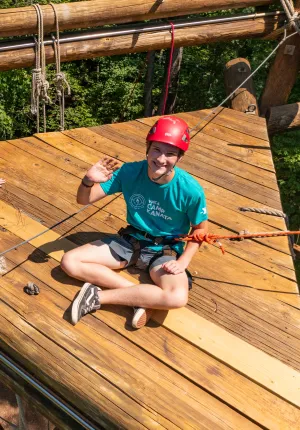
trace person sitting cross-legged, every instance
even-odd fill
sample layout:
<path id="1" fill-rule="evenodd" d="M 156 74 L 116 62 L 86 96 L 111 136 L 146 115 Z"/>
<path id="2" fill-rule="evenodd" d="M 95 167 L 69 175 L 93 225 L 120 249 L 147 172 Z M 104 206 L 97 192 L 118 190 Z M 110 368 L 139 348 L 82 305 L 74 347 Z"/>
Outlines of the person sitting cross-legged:
<path id="1" fill-rule="evenodd" d="M 77 197 L 78 203 L 86 205 L 97 201 L 111 194 L 122 192 L 126 203 L 128 226 L 120 230 L 118 235 L 112 235 L 77 248 L 66 253 L 61 262 L 62 269 L 69 275 L 86 282 L 73 302 L 71 310 L 71 320 L 74 325 L 86 314 L 99 309 L 102 305 L 111 304 L 134 307 L 133 327 L 139 328 L 146 324 L 150 317 L 153 309 L 169 310 L 185 306 L 188 300 L 188 292 L 191 285 L 191 276 L 187 269 L 192 258 L 199 248 L 199 244 L 192 241 L 188 242 L 185 248 L 183 242 L 173 240 L 178 236 L 194 232 L 206 234 L 208 230 L 207 212 L 204 191 L 200 184 L 189 174 L 176 166 L 189 146 L 190 140 L 188 125 L 181 119 L 175 116 L 166 116 L 159 119 L 149 131 L 146 141 L 146 157 L 144 161 L 125 163 L 120 169 L 114 159 L 107 157 L 97 163 L 88 170 L 79 187 Z M 115 271 L 133 265 L 140 269 L 149 271 L 153 284 L 144 284 L 134 285 Z"/>

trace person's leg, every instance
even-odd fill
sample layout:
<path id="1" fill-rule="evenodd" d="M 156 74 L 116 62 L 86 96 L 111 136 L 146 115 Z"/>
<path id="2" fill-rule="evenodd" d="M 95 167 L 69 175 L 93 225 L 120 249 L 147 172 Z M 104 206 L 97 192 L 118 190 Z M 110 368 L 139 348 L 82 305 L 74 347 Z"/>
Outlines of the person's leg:
<path id="1" fill-rule="evenodd" d="M 165 272 L 160 265 L 155 267 L 150 271 L 150 275 L 155 284 L 146 284 L 134 285 L 129 288 L 124 289 L 99 291 L 99 296 L 101 305 L 108 304 L 114 304 L 138 307 L 168 310 L 185 306 L 188 298 L 188 283 L 187 276 L 185 272 L 177 275 L 173 275 Z"/>
<path id="2" fill-rule="evenodd" d="M 113 271 L 115 270 L 123 268 L 127 265 L 127 261 L 122 259 L 106 244 L 99 240 L 74 249 L 66 253 L 63 257 L 61 263 L 62 269 L 70 276 L 75 278 L 92 284 L 109 288 L 115 288 L 117 289 L 132 286 L 131 282 Z"/>
<path id="3" fill-rule="evenodd" d="M 133 285 L 129 288 L 109 289 L 103 291 L 88 283 L 83 286 L 79 294 L 72 304 L 71 320 L 74 325 L 79 321 L 82 316 L 99 309 L 104 304 L 116 304 L 137 307 L 139 313 L 134 315 L 135 324 L 132 325 L 136 328 L 140 328 L 147 322 L 151 315 L 152 309 L 171 309 L 183 307 L 187 303 L 188 295 L 188 280 L 185 272 L 177 275 L 172 275 L 165 272 L 161 265 L 151 268 L 150 275 L 156 285 L 148 284 Z"/>

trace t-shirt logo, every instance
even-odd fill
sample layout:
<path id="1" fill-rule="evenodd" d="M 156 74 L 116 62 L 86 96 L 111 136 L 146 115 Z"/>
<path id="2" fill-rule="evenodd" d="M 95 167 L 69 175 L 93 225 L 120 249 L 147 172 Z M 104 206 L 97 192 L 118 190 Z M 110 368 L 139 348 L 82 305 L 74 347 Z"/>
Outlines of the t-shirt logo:
<path id="1" fill-rule="evenodd" d="M 130 198 L 130 200 L 129 201 L 131 206 L 135 209 L 140 209 L 144 208 L 146 204 L 146 200 L 145 199 L 141 194 L 133 194 Z"/>

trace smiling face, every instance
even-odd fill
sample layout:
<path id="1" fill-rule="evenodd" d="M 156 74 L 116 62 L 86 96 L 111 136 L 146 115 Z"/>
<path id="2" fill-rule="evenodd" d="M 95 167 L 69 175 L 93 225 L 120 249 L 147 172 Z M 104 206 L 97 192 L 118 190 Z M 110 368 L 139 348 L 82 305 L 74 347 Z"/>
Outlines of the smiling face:
<path id="1" fill-rule="evenodd" d="M 180 158 L 180 149 L 169 144 L 153 141 L 150 146 L 147 157 L 148 161 L 148 175 L 152 180 L 159 177 L 163 175 L 162 182 L 167 182 L 172 179 L 173 175 L 171 175 L 173 168 Z"/>

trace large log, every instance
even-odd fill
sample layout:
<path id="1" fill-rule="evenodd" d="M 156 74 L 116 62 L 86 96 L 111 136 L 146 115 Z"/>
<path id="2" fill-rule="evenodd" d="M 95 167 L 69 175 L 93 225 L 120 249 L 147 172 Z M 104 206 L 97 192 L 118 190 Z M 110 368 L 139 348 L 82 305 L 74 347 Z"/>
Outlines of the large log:
<path id="1" fill-rule="evenodd" d="M 251 75 L 251 68 L 250 64 L 248 60 L 243 58 L 236 58 L 228 62 L 225 67 L 225 87 L 227 95 L 231 94 L 245 79 Z M 230 107 L 235 110 L 242 112 L 251 113 L 258 115 L 258 109 L 253 80 L 251 77 L 243 86 L 236 91 L 230 100 Z"/>
<path id="2" fill-rule="evenodd" d="M 171 43 L 171 35 L 169 29 L 164 31 L 143 33 L 131 35 L 108 37 L 104 37 L 100 39 L 65 43 L 61 44 L 61 62 L 92 58 L 103 56 L 126 54 L 130 53 L 156 50 L 170 47 Z M 247 38 L 262 38 L 272 33 L 283 23 L 284 15 L 277 15 L 275 16 L 267 16 L 255 19 L 249 19 L 241 21 L 235 21 L 218 24 L 208 24 L 186 28 L 178 28 L 175 32 L 175 47 L 186 46 L 191 46 L 216 42 Z M 33 48 L 27 48 L 13 51 L 5 51 L 0 53 L 0 71 L 2 71 L 33 66 L 35 62 L 35 53 Z M 55 60 L 54 51 L 52 46 L 45 46 L 46 63 L 53 63 Z"/>
<path id="3" fill-rule="evenodd" d="M 274 61 L 270 69 L 265 86 L 260 101 L 260 110 L 261 116 L 265 116 L 267 110 L 273 106 L 280 106 L 286 104 L 288 100 L 288 98 L 295 83 L 300 66 L 300 36 L 296 34 L 279 47 Z M 294 3 L 296 9 L 300 12 L 300 0 L 296 0 Z"/>
<path id="4" fill-rule="evenodd" d="M 292 103 L 294 104 L 289 104 L 281 106 L 276 106 L 272 107 L 266 112 L 266 116 L 269 135 L 273 135 L 279 133 L 291 130 L 300 129 L 300 103 Z"/>
<path id="5" fill-rule="evenodd" d="M 241 8 L 249 6 L 266 5 L 276 3 L 276 0 L 187 0 L 183 2 L 180 0 L 130 0 L 91 0 L 91 1 L 57 4 L 55 6 L 58 18 L 60 30 L 101 26 L 106 24 L 131 22 L 193 14 L 224 9 Z M 5 9 L 0 10 L 0 37 L 4 37 L 37 33 L 37 15 L 34 7 L 25 7 L 21 8 Z M 53 8 L 49 5 L 40 6 L 43 13 L 45 33 L 55 31 L 55 18 Z"/>

